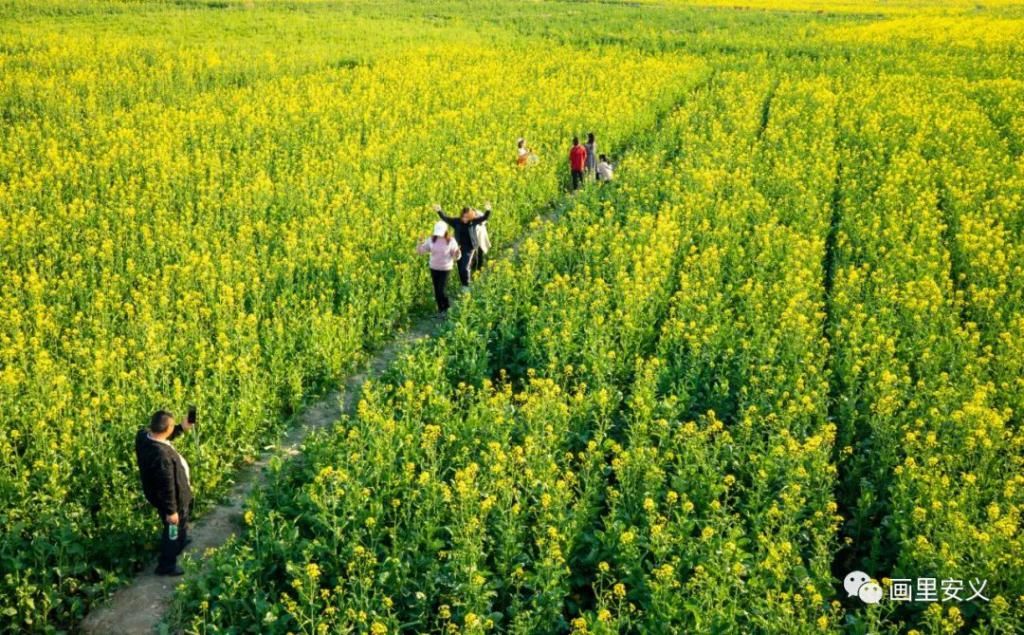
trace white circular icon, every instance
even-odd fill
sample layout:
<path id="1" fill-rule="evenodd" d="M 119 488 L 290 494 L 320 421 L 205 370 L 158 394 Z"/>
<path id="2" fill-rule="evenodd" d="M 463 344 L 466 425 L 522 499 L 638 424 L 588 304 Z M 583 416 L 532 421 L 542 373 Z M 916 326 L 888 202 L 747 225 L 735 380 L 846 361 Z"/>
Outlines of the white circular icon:
<path id="1" fill-rule="evenodd" d="M 883 591 L 880 585 L 874 581 L 870 581 L 861 585 L 858 591 L 858 596 L 865 604 L 875 604 L 879 603 L 883 595 Z"/>
<path id="2" fill-rule="evenodd" d="M 858 592 L 862 585 L 863 585 L 871 580 L 870 576 L 862 571 L 859 570 L 848 573 L 844 580 L 844 587 L 850 597 L 858 596 Z"/>

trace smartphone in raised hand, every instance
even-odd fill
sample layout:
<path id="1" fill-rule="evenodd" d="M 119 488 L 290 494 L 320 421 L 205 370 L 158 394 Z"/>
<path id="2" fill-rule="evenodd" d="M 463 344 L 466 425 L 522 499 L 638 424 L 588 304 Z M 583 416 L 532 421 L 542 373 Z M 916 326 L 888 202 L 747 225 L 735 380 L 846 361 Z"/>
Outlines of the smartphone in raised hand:
<path id="1" fill-rule="evenodd" d="M 197 416 L 197 411 L 196 406 L 192 405 L 188 408 L 187 421 L 190 426 L 194 426 L 196 424 Z"/>

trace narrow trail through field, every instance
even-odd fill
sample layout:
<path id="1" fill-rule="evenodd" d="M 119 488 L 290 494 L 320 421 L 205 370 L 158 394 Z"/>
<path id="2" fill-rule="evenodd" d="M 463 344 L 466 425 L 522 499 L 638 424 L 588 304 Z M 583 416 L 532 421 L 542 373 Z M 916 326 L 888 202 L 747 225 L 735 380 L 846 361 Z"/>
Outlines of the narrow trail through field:
<path id="1" fill-rule="evenodd" d="M 311 433 L 333 425 L 344 414 L 353 414 L 364 383 L 380 376 L 403 351 L 424 338 L 437 334 L 444 324 L 432 315 L 414 320 L 410 328 L 374 354 L 360 371 L 350 376 L 341 389 L 331 392 L 304 410 L 296 423 L 275 446 L 261 454 L 257 460 L 241 468 L 236 475 L 236 484 L 224 499 L 200 518 L 190 530 L 191 543 L 185 552 L 201 557 L 206 550 L 220 546 L 241 529 L 244 504 L 251 492 L 264 483 L 266 476 L 265 468 L 275 456 L 291 457 L 299 454 L 303 443 Z M 158 576 L 153 573 L 155 558 L 131 583 L 115 592 L 108 601 L 92 610 L 80 624 L 82 633 L 100 635 L 148 635 L 154 632 L 170 608 L 175 588 L 183 578 Z M 572 195 L 564 195 L 550 202 L 546 213 L 537 217 L 543 222 L 556 222 L 572 202 Z M 527 232 L 501 251 L 515 259 L 522 242 L 535 233 L 536 229 Z"/>

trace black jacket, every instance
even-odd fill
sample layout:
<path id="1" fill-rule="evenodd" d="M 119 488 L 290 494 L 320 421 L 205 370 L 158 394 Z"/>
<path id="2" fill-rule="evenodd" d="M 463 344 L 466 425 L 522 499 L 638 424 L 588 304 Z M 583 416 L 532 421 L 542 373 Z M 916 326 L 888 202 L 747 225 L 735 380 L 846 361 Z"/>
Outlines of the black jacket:
<path id="1" fill-rule="evenodd" d="M 467 222 L 463 222 L 460 217 L 449 217 L 445 215 L 440 211 L 437 212 L 441 219 L 453 228 L 455 238 L 457 242 L 464 254 L 471 252 L 474 249 L 473 240 L 470 234 L 471 228 L 488 220 L 491 212 L 488 210 L 480 217 L 474 219 Z"/>
<path id="2" fill-rule="evenodd" d="M 144 428 L 139 431 L 135 440 L 135 449 L 143 490 L 146 498 L 159 512 L 163 516 L 187 512 L 192 500 L 192 495 L 187 476 L 175 450 L 162 443 L 153 440 L 148 437 L 148 430 Z M 181 425 L 177 425 L 168 440 L 173 439 L 183 434 L 184 430 Z"/>

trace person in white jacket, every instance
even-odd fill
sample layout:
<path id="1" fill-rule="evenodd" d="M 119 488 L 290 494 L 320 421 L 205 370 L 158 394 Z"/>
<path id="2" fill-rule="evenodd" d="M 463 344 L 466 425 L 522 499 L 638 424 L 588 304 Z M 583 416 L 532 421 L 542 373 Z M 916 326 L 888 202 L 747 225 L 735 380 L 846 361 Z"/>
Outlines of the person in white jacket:
<path id="1" fill-rule="evenodd" d="M 471 265 L 471 269 L 475 272 L 483 268 L 486 254 L 489 250 L 491 245 L 485 220 L 476 225 L 471 232 L 471 238 L 473 239 L 474 255 Z M 479 210 L 473 209 L 471 212 L 471 218 L 476 219 L 484 216 Z"/>
<path id="2" fill-rule="evenodd" d="M 608 161 L 606 156 L 602 154 L 600 156 L 596 167 L 597 179 L 601 181 L 612 181 L 614 176 L 614 167 Z"/>

